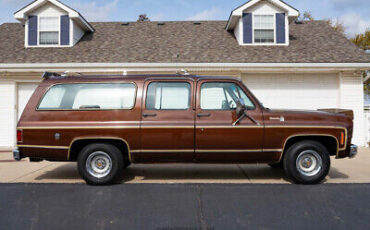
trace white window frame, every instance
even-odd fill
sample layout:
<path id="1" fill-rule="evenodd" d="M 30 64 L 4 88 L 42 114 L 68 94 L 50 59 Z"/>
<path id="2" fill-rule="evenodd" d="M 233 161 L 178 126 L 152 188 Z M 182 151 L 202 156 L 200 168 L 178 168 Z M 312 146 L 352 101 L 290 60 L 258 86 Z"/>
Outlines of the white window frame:
<path id="1" fill-rule="evenodd" d="M 39 16 L 38 19 L 38 31 L 37 42 L 39 47 L 57 47 L 61 46 L 60 44 L 61 28 L 60 30 L 61 24 L 61 17 L 59 16 Z M 40 44 L 40 37 L 41 32 L 58 32 L 58 44 L 49 44 L 51 45 L 45 44 Z M 41 18 L 57 18 L 58 24 L 58 28 L 55 30 L 45 31 L 41 31 L 40 27 L 41 23 L 40 25 Z"/>
<path id="2" fill-rule="evenodd" d="M 252 44 L 257 45 L 276 45 L 276 14 L 254 14 L 253 12 L 252 17 Z M 274 42 L 258 43 L 255 42 L 255 30 L 258 30 L 258 28 L 255 28 L 255 16 L 272 16 L 273 18 L 273 36 Z"/>

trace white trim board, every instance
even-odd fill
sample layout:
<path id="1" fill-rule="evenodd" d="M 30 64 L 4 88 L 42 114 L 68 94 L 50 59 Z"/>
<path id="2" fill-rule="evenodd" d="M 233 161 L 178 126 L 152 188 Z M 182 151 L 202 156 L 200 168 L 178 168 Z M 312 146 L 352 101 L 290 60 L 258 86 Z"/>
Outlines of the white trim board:
<path id="1" fill-rule="evenodd" d="M 44 67 L 59 68 L 70 67 L 75 68 L 88 67 L 86 68 L 93 67 L 95 68 L 104 67 L 112 68 L 117 67 L 121 68 L 124 67 L 273 67 L 290 68 L 288 67 L 297 68 L 315 68 L 313 67 L 322 68 L 332 67 L 357 68 L 370 68 L 370 62 L 368 63 L 31 63 L 27 64 L 23 63 L 21 64 L 9 63 L 0 63 L 0 69 L 23 68 L 46 68 Z"/>

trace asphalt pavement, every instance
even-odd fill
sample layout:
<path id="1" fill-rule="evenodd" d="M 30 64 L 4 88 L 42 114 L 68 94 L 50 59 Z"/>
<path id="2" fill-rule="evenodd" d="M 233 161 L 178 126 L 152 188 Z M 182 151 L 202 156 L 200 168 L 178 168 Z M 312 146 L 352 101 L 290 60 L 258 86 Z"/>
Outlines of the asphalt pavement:
<path id="1" fill-rule="evenodd" d="M 115 229 L 123 230 L 136 229 L 143 230 L 147 229 L 162 230 L 189 230 L 208 229 L 212 230 L 253 229 L 360 229 L 370 229 L 370 184 L 325 184 L 308 186 L 302 185 L 276 184 L 123 184 L 112 186 L 90 186 L 83 184 L 8 184 L 0 184 L 0 229 L 8 230 L 19 229 L 55 230 L 62 229 Z"/>

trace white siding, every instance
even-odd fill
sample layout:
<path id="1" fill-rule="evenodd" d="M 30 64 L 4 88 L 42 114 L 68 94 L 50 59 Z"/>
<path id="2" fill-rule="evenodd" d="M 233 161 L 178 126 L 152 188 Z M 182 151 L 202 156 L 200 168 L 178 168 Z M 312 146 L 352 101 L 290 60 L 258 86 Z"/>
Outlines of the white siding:
<path id="1" fill-rule="evenodd" d="M 69 13 L 63 10 L 51 3 L 46 3 L 46 4 L 39 8 L 38 8 L 34 11 L 30 13 L 30 15 L 43 16 L 59 16 L 64 15 Z"/>
<path id="2" fill-rule="evenodd" d="M 0 147 L 10 147 L 14 146 L 15 142 L 16 114 L 15 106 L 16 98 L 16 84 L 13 82 L 5 83 L 7 82 L 0 82 Z"/>
<path id="3" fill-rule="evenodd" d="M 240 19 L 237 24 L 234 30 L 234 34 L 239 44 L 243 44 L 243 23 L 242 19 Z"/>
<path id="4" fill-rule="evenodd" d="M 73 38 L 72 42 L 73 40 L 73 46 L 81 39 L 84 34 L 84 32 L 80 26 L 75 22 L 71 20 L 72 32 Z"/>
<path id="5" fill-rule="evenodd" d="M 364 103 L 363 86 L 363 82 L 362 78 L 359 73 L 358 75 L 352 74 L 343 74 L 339 74 L 340 82 L 340 100 L 341 108 L 350 109 L 354 111 L 354 130 L 353 143 L 363 146 L 365 143 L 366 130 L 364 128 L 365 124 L 364 117 Z"/>
<path id="6" fill-rule="evenodd" d="M 242 80 L 264 105 L 265 107 L 287 109 L 308 109 L 331 108 L 338 108 L 338 77 L 334 74 L 330 75 L 308 74 L 248 74 L 246 75 L 242 75 Z"/>
<path id="7" fill-rule="evenodd" d="M 247 9 L 246 12 L 249 12 L 259 14 L 269 14 L 282 13 L 286 12 L 284 10 L 274 5 L 267 2 L 261 2 Z"/>

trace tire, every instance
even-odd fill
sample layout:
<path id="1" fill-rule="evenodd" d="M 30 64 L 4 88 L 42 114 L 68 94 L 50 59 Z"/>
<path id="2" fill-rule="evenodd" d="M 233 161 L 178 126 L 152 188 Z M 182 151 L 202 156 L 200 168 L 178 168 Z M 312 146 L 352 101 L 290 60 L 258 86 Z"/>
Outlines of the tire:
<path id="1" fill-rule="evenodd" d="M 121 177 L 124 166 L 123 156 L 120 150 L 116 147 L 110 144 L 95 143 L 85 146 L 81 151 L 78 156 L 78 170 L 81 176 L 86 182 L 87 184 L 94 185 L 103 185 L 112 184 L 116 182 Z"/>
<path id="2" fill-rule="evenodd" d="M 330 167 L 330 158 L 329 153 L 323 145 L 318 142 L 314 141 L 302 141 L 293 145 L 289 148 L 284 156 L 284 170 L 286 174 L 293 182 L 301 184 L 316 184 L 321 182 L 327 175 L 329 171 Z"/>
<path id="3" fill-rule="evenodd" d="M 282 170 L 283 166 L 283 161 L 282 161 L 278 163 L 274 163 L 268 164 L 268 165 L 273 168 L 280 169 L 281 168 Z"/>

